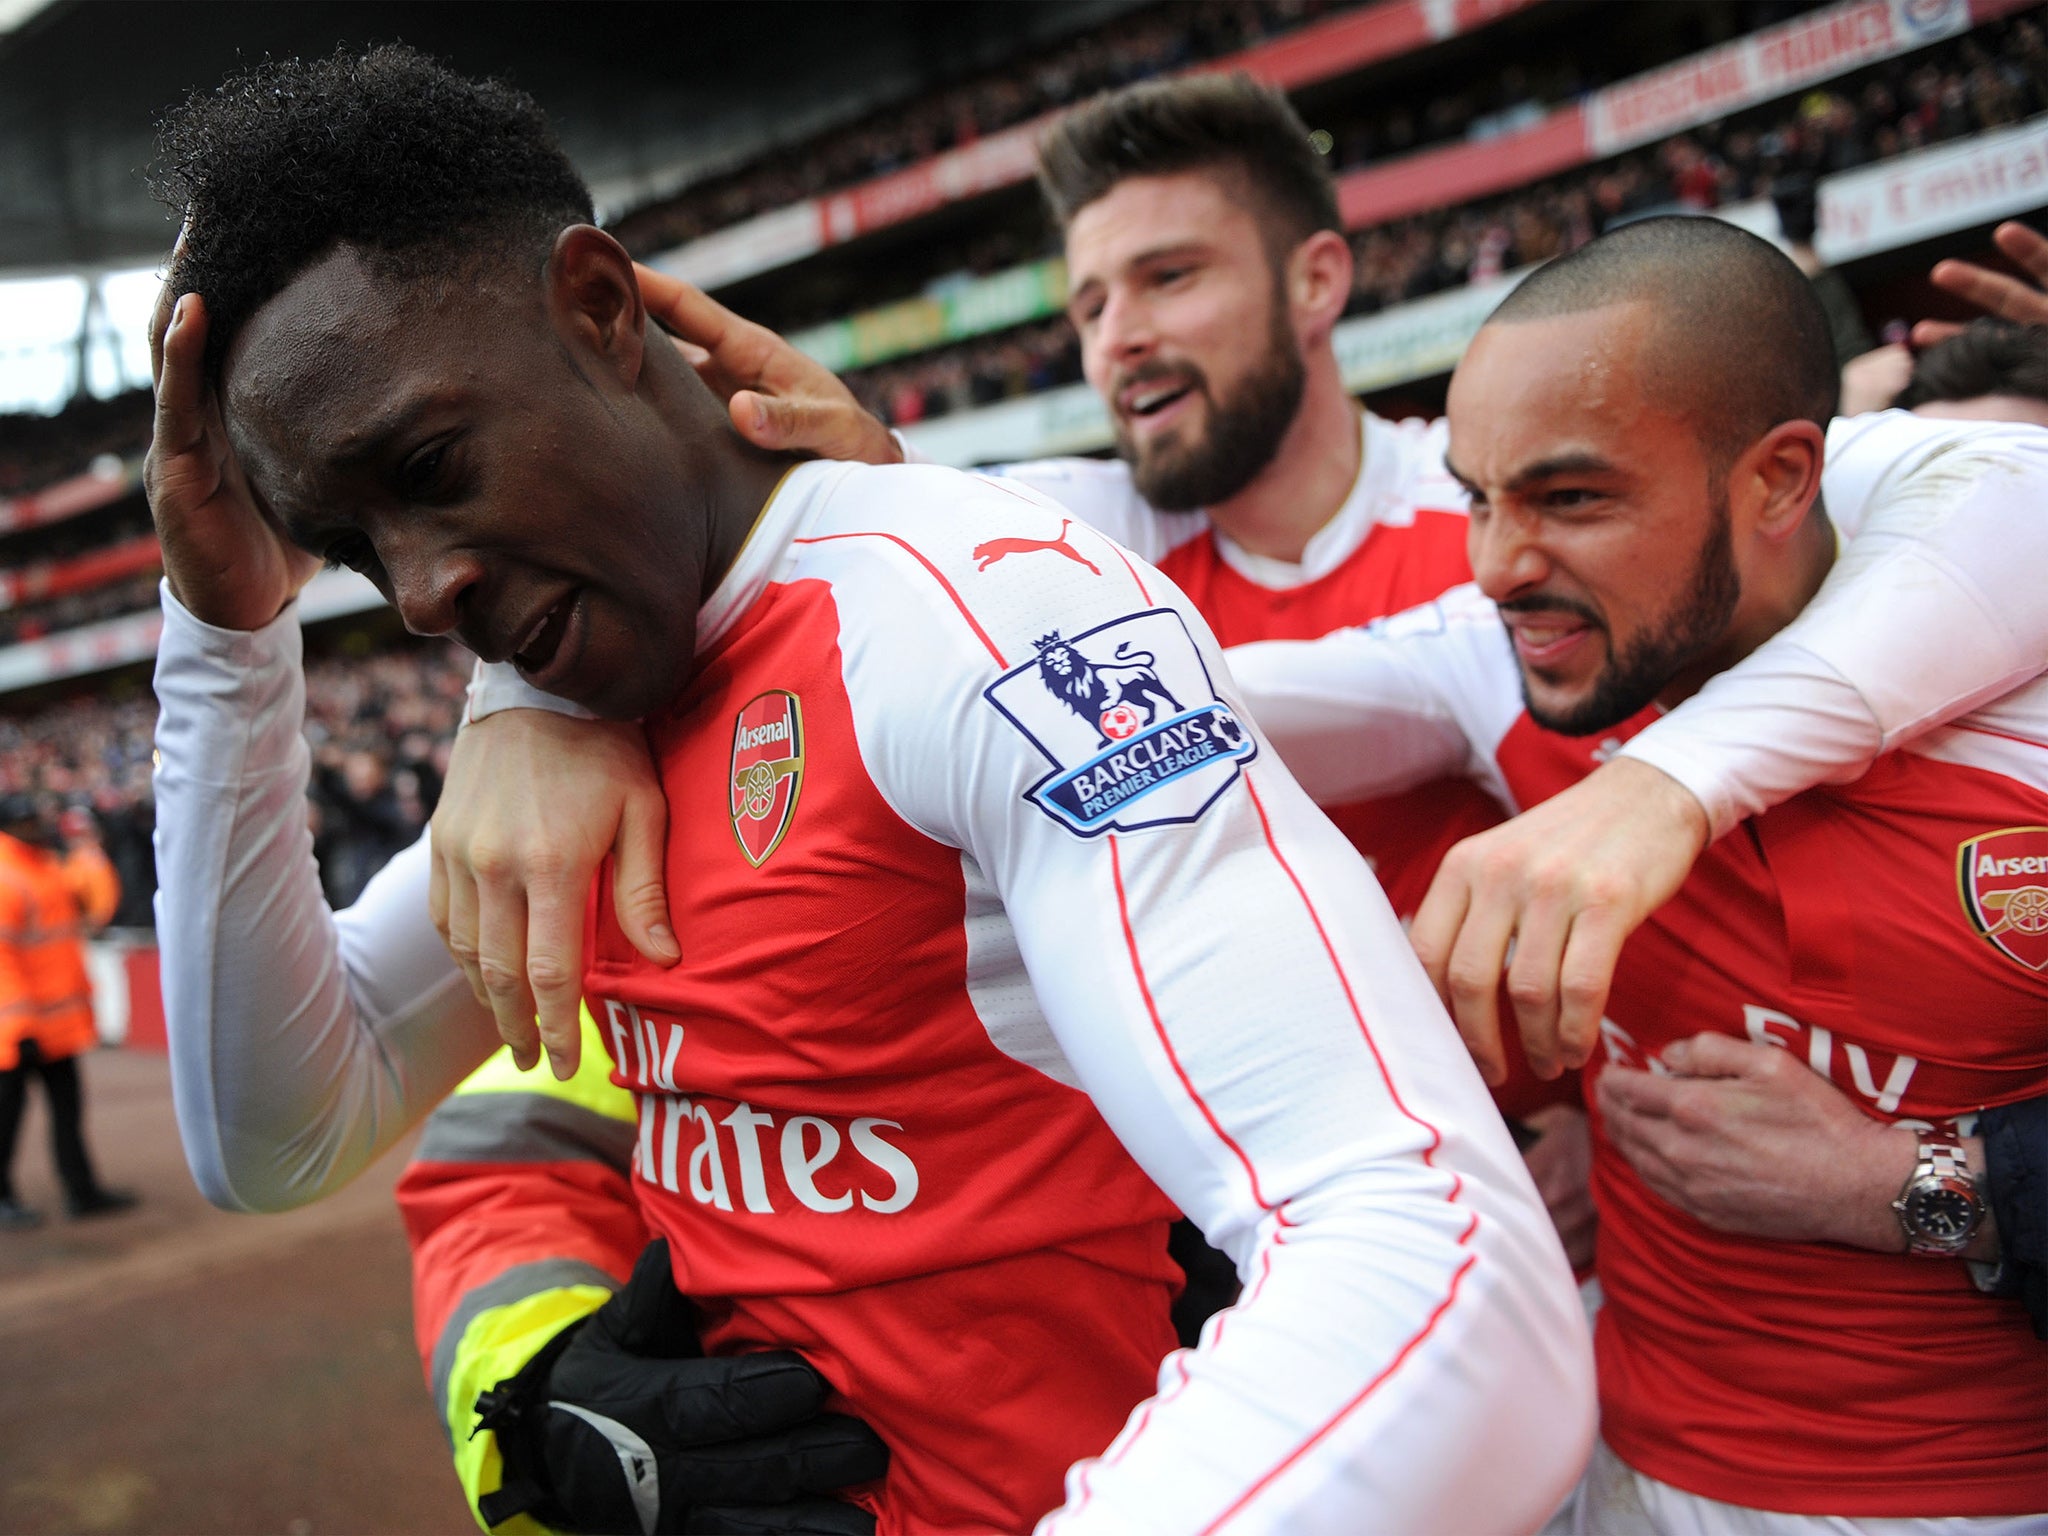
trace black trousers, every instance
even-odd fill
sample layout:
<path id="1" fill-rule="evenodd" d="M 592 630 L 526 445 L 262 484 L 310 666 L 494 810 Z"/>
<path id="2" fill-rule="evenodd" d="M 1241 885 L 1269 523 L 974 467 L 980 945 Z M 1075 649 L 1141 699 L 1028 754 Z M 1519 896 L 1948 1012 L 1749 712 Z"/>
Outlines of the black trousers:
<path id="1" fill-rule="evenodd" d="M 11 1171 L 31 1074 L 40 1077 L 50 1115 L 52 1153 L 60 1181 L 72 1201 L 87 1199 L 97 1190 L 97 1184 L 83 1140 L 81 1079 L 76 1055 L 53 1061 L 44 1060 L 35 1042 L 23 1042 L 18 1066 L 0 1073 L 0 1199 L 14 1199 Z"/>

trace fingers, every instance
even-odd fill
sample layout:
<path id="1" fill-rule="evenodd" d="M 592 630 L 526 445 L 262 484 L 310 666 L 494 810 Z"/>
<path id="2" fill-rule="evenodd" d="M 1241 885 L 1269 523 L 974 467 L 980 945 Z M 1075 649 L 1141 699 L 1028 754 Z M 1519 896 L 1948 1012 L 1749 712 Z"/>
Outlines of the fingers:
<path id="1" fill-rule="evenodd" d="M 557 1077 L 565 1080 L 576 1072 L 581 1057 L 582 940 L 588 878 L 581 881 L 533 878 L 526 892 L 526 920 L 524 974 L 535 1011 L 539 1035 Z"/>
<path id="2" fill-rule="evenodd" d="M 780 339 L 772 332 L 745 320 L 689 283 L 637 262 L 635 268 L 645 303 L 662 325 L 681 339 L 705 351 L 709 365 L 719 370 L 736 386 L 758 384 L 765 365 Z"/>
<path id="3" fill-rule="evenodd" d="M 187 452 L 204 441 L 206 426 L 203 372 L 206 327 L 204 304 L 197 294 L 188 294 L 178 300 L 156 354 L 156 392 L 153 452 L 156 457 Z"/>
<path id="4" fill-rule="evenodd" d="M 2018 279 L 1965 261 L 1947 260 L 1936 264 L 1930 275 L 1935 285 L 1993 315 L 2026 324 L 2048 323 L 2048 296 Z"/>
<path id="5" fill-rule="evenodd" d="M 1477 1042 L 1489 1043 L 1496 1054 L 1500 1053 L 1499 995 L 1510 943 L 1514 935 L 1514 912 L 1508 903 L 1481 899 L 1468 910 L 1444 968 L 1444 987 L 1457 1025 L 1477 1061 L 1481 1059 Z M 1548 1070 L 1532 1055 L 1530 1065 L 1539 1077 L 1556 1077 L 1557 1069 L 1553 1063 Z M 1488 1076 L 1489 1085 L 1498 1086 L 1505 1077 L 1504 1063 L 1497 1076 Z"/>
<path id="6" fill-rule="evenodd" d="M 1994 233 L 1994 242 L 2004 254 L 2032 276 L 2037 284 L 2048 286 L 2048 237 L 2017 221 L 2008 221 L 1998 226 Z"/>
<path id="7" fill-rule="evenodd" d="M 1546 1078 L 1557 1074 L 1542 1069 L 1562 1059 L 1558 1040 L 1559 976 L 1572 923 L 1563 904 L 1538 897 L 1523 911 L 1515 930 L 1512 957 L 1507 967 L 1506 988 L 1530 1068 Z"/>
<path id="8" fill-rule="evenodd" d="M 1557 1058 L 1566 1069 L 1584 1067 L 1598 1045 L 1602 1018 L 1619 958 L 1631 930 L 1626 916 L 1617 909 L 1601 907 L 1581 911 L 1573 920 L 1568 941 L 1558 969 Z"/>
<path id="9" fill-rule="evenodd" d="M 1696 1078 L 1768 1076 L 1782 1063 L 1793 1059 L 1779 1047 L 1753 1043 L 1715 1032 L 1704 1032 L 1673 1043 L 1660 1053 L 1660 1059 L 1675 1075 Z"/>
<path id="10" fill-rule="evenodd" d="M 793 1428 L 735 1443 L 663 1456 L 665 1485 L 672 1466 L 678 1487 L 692 1502 L 756 1507 L 756 1517 L 768 1515 L 771 1507 L 796 1495 L 818 1495 L 882 1476 L 887 1471 L 888 1453 L 878 1436 L 865 1423 L 846 1415 L 820 1414 Z M 752 1528 L 768 1530 L 818 1530 L 816 1525 L 770 1525 Z M 852 1527 L 828 1526 L 821 1529 L 836 1530 Z"/>
<path id="11" fill-rule="evenodd" d="M 1409 928 L 1410 943 L 1447 1009 L 1453 1007 L 1448 977 L 1449 964 L 1469 910 L 1472 886 L 1462 873 L 1461 845 L 1446 856 Z M 1453 1012 L 1455 1022 L 1485 1082 L 1498 1088 L 1506 1079 L 1507 1067 L 1496 1018 L 1489 1029 L 1482 1020 L 1469 1020 Z"/>
<path id="12" fill-rule="evenodd" d="M 1911 345 L 1916 350 L 1924 350 L 1948 340 L 1962 332 L 1964 327 L 1961 323 L 1930 320 L 1922 320 L 1914 324 L 1911 330 Z"/>
<path id="13" fill-rule="evenodd" d="M 537 1001 L 528 980 L 527 942 L 531 927 L 528 884 L 513 878 L 503 863 L 483 849 L 475 857 L 477 975 L 503 1040 L 514 1049 L 515 1060 L 521 1060 L 537 1044 L 546 1051 L 553 1074 L 561 1081 L 573 1076 L 580 1051 L 580 1028 L 572 1005 L 565 1040 L 558 1016 L 551 1032 L 540 1028 Z"/>
<path id="14" fill-rule="evenodd" d="M 620 926 L 633 946 L 648 959 L 665 967 L 680 960 L 680 948 L 670 925 L 664 887 L 667 810 L 666 797 L 650 786 L 627 795 L 614 847 L 614 907 Z"/>
<path id="15" fill-rule="evenodd" d="M 483 920 L 484 897 L 470 871 L 451 865 L 447 875 L 448 893 L 446 941 L 478 1002 L 492 1011 L 502 1040 L 509 1048 L 520 1071 L 529 1071 L 540 1061 L 541 1045 L 531 1008 L 523 1012 L 508 1000 L 500 1002 L 509 989 L 502 969 L 504 940 L 498 937 L 490 976 L 484 967 Z M 502 909 L 497 920 L 505 921 Z"/>

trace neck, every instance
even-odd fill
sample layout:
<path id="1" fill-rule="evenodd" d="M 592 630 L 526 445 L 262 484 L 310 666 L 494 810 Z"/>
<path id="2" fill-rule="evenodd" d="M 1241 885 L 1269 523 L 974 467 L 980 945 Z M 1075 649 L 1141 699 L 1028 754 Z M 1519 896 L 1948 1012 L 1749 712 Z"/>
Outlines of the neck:
<path id="1" fill-rule="evenodd" d="M 1673 708 L 1699 690 L 1713 676 L 1732 668 L 1797 618 L 1818 592 L 1836 558 L 1836 539 L 1831 523 L 1817 503 L 1801 524 L 1781 558 L 1764 563 L 1764 569 L 1744 572 L 1742 599 L 1720 645 L 1693 666 L 1678 674 L 1656 700 L 1664 708 Z"/>
<path id="2" fill-rule="evenodd" d="M 1359 407 L 1345 394 L 1332 349 L 1326 344 L 1315 348 L 1307 370 L 1301 407 L 1266 467 L 1236 496 L 1207 508 L 1212 525 L 1247 552 L 1272 559 L 1299 564 L 1310 540 L 1333 518 L 1349 496 L 1363 467 Z"/>
<path id="3" fill-rule="evenodd" d="M 705 538 L 700 601 L 708 599 L 728 574 L 769 499 L 796 457 L 760 450 L 739 436 L 724 408 L 677 353 L 662 342 L 649 355 L 655 367 L 658 407 L 674 428 L 685 455 L 684 480 L 699 500 L 701 527 Z"/>

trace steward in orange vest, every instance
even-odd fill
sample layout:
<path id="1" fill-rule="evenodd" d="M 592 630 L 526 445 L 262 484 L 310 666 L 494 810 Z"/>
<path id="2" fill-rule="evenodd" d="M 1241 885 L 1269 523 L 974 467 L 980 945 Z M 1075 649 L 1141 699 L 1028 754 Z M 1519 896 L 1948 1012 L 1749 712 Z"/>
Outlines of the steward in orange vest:
<path id="1" fill-rule="evenodd" d="M 51 1110 L 53 1155 L 70 1214 L 80 1217 L 128 1207 L 133 1197 L 99 1187 L 82 1139 L 82 1089 L 75 1058 L 98 1043 L 85 957 L 84 936 L 102 925 L 118 901 L 118 882 L 103 852 L 86 841 L 67 854 L 57 852 L 55 819 L 30 796 L 10 796 L 0 804 L 0 1230 L 34 1226 L 41 1218 L 16 1200 L 11 1178 L 12 1158 L 30 1074 L 40 1075 Z"/>

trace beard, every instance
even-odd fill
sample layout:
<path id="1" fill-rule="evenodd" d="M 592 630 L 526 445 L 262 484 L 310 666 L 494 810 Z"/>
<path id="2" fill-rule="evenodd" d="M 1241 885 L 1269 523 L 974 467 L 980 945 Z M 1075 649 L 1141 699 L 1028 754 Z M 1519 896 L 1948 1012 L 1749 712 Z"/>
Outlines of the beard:
<path id="1" fill-rule="evenodd" d="M 1285 305 L 1276 297 L 1266 354 L 1226 398 L 1211 391 L 1206 375 L 1192 364 L 1138 368 L 1117 386 L 1151 377 L 1182 379 L 1208 399 L 1207 433 L 1191 444 L 1161 442 L 1141 452 L 1121 420 L 1117 424 L 1117 454 L 1131 465 L 1133 484 L 1150 505 L 1161 511 L 1192 511 L 1227 501 L 1243 490 L 1271 462 L 1299 410 L 1305 387 L 1305 368 L 1290 327 Z"/>
<path id="2" fill-rule="evenodd" d="M 1724 487 L 1716 486 L 1712 519 L 1684 598 L 1655 628 L 1637 637 L 1625 650 L 1611 657 L 1584 701 L 1557 711 L 1538 706 L 1524 670 L 1522 679 L 1525 705 L 1532 719 L 1544 729 L 1570 736 L 1585 736 L 1609 729 L 1643 711 L 1676 677 L 1721 643 L 1741 596 L 1741 580 L 1733 560 L 1730 509 Z M 1524 604 L 1511 602 L 1500 605 L 1513 611 L 1566 611 L 1596 624 L 1601 622 L 1588 606 L 1564 600 L 1537 599 Z"/>

